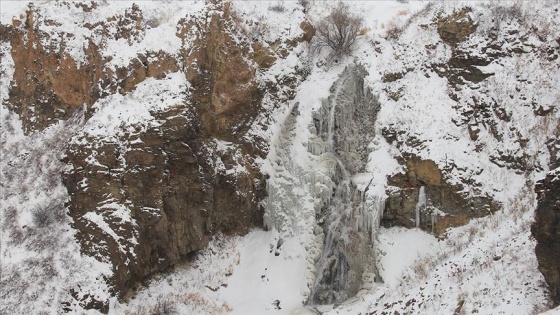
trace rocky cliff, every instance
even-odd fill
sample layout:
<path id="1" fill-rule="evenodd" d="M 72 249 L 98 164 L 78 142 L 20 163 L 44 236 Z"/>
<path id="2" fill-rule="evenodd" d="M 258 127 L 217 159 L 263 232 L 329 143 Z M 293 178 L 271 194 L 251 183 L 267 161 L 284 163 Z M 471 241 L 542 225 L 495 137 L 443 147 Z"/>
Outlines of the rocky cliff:
<path id="1" fill-rule="evenodd" d="M 215 233 L 246 234 L 249 228 L 262 225 L 262 210 L 258 203 L 264 198 L 264 179 L 255 161 L 264 157 L 262 139 L 247 135 L 261 109 L 263 92 L 256 83 L 254 64 L 250 63 L 249 42 L 237 41 L 235 25 L 227 2 L 208 7 L 206 14 L 208 21 L 188 17 L 178 25 L 178 35 L 186 45 L 175 63 L 182 65 L 186 82 L 164 110 L 150 109 L 151 120 L 118 127 L 113 134 L 97 136 L 86 133 L 75 137 L 67 152 L 67 159 L 73 168 L 65 174 L 65 182 L 71 197 L 69 206 L 83 251 L 88 254 L 110 262 L 113 266 L 114 275 L 110 280 L 117 294 L 122 296 L 147 276 L 173 266 L 191 254 L 205 247 Z M 147 64 L 148 71 L 128 71 L 140 83 L 151 67 Z M 162 70 L 168 63 L 165 58 L 153 58 L 164 64 L 155 67 Z M 156 98 L 150 102 L 165 102 Z"/>
<path id="2" fill-rule="evenodd" d="M 543 274 L 549 287 L 552 299 L 556 305 L 560 304 L 560 171 L 558 168 L 546 174 L 548 175 L 536 184 L 535 189 L 537 194 L 538 204 L 535 214 L 535 221 L 532 226 L 531 231 L 537 242 L 535 250 L 539 264 L 539 269 Z"/>
<path id="3" fill-rule="evenodd" d="M 20 116 L 26 133 L 44 128 L 59 121 L 69 119 L 77 109 L 86 109 L 86 113 L 99 98 L 116 93 L 125 94 L 148 77 L 162 78 L 167 73 L 178 71 L 178 60 L 161 51 L 146 51 L 139 54 L 128 65 L 112 66 L 108 65 L 112 58 L 101 54 L 105 41 L 125 39 L 131 44 L 141 36 L 146 23 L 138 6 L 133 5 L 123 13 L 93 24 L 85 23 L 81 26 L 92 33 L 85 38 L 81 48 L 81 60 L 72 54 L 67 42 L 78 35 L 62 31 L 46 32 L 52 27 L 62 26 L 57 22 L 43 17 L 40 10 L 30 3 L 23 20 L 14 19 L 11 25 L 2 25 L 1 40 L 9 42 L 15 69 L 9 91 L 8 107 Z M 91 6 L 61 2 L 56 6 L 71 7 L 80 14 L 95 13 L 97 5 L 94 1 Z"/>
<path id="4" fill-rule="evenodd" d="M 211 1 L 178 20 L 171 34 L 180 45 L 174 52 L 141 48 L 150 32 L 165 21 L 151 19 L 137 4 L 131 4 L 115 15 L 100 19 L 103 4 L 59 2 L 54 7 L 84 17 L 75 34 L 58 29 L 64 25 L 47 17 L 51 7 L 28 5 L 22 20 L 14 18 L 11 25 L 1 25 L 1 41 L 9 44 L 14 69 L 6 106 L 20 117 L 24 132 L 31 135 L 73 117 L 83 126 L 73 136 L 60 160 L 69 165 L 62 178 L 70 197 L 67 204 L 82 252 L 112 266 L 112 275 L 107 277 L 113 294 L 123 298 L 148 277 L 177 264 L 205 247 L 215 234 L 245 235 L 251 227 L 262 226 L 262 201 L 265 196 L 265 180 L 257 164 L 266 156 L 267 146 L 262 137 L 268 115 L 264 115 L 264 96 L 269 110 L 290 96 L 297 80 L 293 76 L 291 85 L 277 86 L 276 80 L 284 80 L 282 74 L 261 80 L 258 72 L 270 68 L 278 58 L 286 58 L 294 47 L 312 37 L 313 28 L 308 24 L 301 24 L 307 31 L 285 42 L 275 42 L 274 48 L 260 37 L 252 41 L 243 23 L 233 12 L 229 2 Z M 92 295 L 79 294 L 76 287 L 72 295 L 81 307 L 108 311 L 108 300 Z M 118 54 L 109 55 L 112 43 L 124 50 L 132 50 L 133 57 L 121 60 Z M 82 40 L 77 49 L 70 40 Z M 276 88 L 273 92 L 263 90 L 265 85 Z"/>
<path id="5" fill-rule="evenodd" d="M 501 2 L 484 3 L 347 1 L 353 18 L 366 12 L 351 55 L 329 60 L 329 52 L 312 49 L 315 26 L 337 8 L 335 2 L 283 1 L 207 1 L 11 2 L 0 10 L 0 86 L 1 98 L 0 162 L 1 236 L 0 313 L 20 314 L 36 308 L 52 313 L 131 313 L 262 314 L 302 312 L 423 314 L 536 312 L 548 308 L 545 277 L 555 302 L 560 304 L 557 248 L 558 124 L 560 41 L 557 35 L 560 10 L 557 3 Z M 534 208 L 533 184 L 547 174 L 536 186 L 538 201 L 532 239 L 529 230 Z"/>
<path id="6" fill-rule="evenodd" d="M 403 104 L 405 108 L 416 101 L 406 97 L 411 88 L 407 76 L 422 75 L 428 81 L 435 76 L 444 79 L 446 105 L 440 109 L 452 108 L 453 115 L 441 119 L 450 121 L 454 126 L 446 130 L 438 130 L 439 137 L 446 138 L 442 143 L 463 138 L 465 134 L 470 141 L 468 150 L 447 150 L 435 144 L 433 127 L 418 121 L 412 133 L 405 120 L 415 118 L 397 119 L 383 127 L 382 134 L 387 142 L 399 148 L 398 162 L 402 167 L 401 173 L 391 175 L 388 181 L 389 187 L 383 222 L 386 226 L 400 225 L 411 227 L 415 225 L 439 235 L 448 227 L 462 225 L 471 219 L 487 215 L 500 209 L 504 200 L 497 200 L 495 192 L 482 188 L 489 170 L 472 165 L 467 167 L 456 163 L 462 155 L 479 154 L 487 155 L 490 162 L 499 168 L 512 170 L 519 175 L 526 175 L 546 169 L 546 162 L 534 157 L 546 153 L 539 144 L 541 140 L 540 128 L 546 134 L 555 127 L 550 122 L 554 107 L 550 100 L 533 91 L 531 87 L 535 82 L 526 79 L 522 73 L 512 74 L 512 87 L 496 85 L 497 79 L 511 81 L 493 67 L 507 60 L 513 60 L 521 67 L 519 59 L 546 55 L 543 62 L 554 69 L 558 53 L 552 41 L 539 35 L 539 29 L 527 30 L 519 26 L 528 22 L 518 6 L 503 8 L 488 6 L 494 17 L 475 16 L 472 7 L 455 8 L 449 12 L 437 11 L 428 23 L 420 25 L 424 30 L 435 32 L 439 38 L 426 45 L 413 57 L 405 46 L 395 45 L 394 60 L 403 70 L 385 73 L 382 78 L 389 103 Z M 416 63 L 400 61 L 405 55 L 422 62 Z M 423 106 L 432 106 L 430 99 L 417 100 Z M 426 201 L 419 200 L 421 188 Z M 507 99 L 498 99 L 496 95 L 507 95 Z M 458 134 L 450 130 L 456 127 L 460 130 Z M 522 121 L 534 126 L 529 129 Z M 539 38 L 537 45 L 531 39 Z M 422 19 L 421 11 L 416 18 Z M 529 135 L 536 135 L 530 141 Z"/>

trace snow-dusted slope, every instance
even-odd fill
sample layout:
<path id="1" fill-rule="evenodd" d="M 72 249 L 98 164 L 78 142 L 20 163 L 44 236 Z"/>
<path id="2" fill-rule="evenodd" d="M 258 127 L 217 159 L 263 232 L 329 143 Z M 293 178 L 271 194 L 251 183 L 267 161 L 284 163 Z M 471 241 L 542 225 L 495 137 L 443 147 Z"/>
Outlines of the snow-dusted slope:
<path id="1" fill-rule="evenodd" d="M 269 43 L 277 58 L 270 67 L 255 74 L 259 83 L 280 91 L 263 96 L 263 110 L 249 134 L 268 141 L 268 156 L 257 162 L 268 179 L 264 221 L 267 231 L 257 229 L 242 237 L 218 236 L 192 259 L 148 280 L 136 294 L 123 302 L 111 297 L 109 314 L 147 313 L 168 311 L 183 314 L 537 314 L 551 307 L 544 279 L 538 270 L 530 228 L 536 203 L 532 185 L 548 171 L 550 153 L 545 145 L 558 128 L 560 93 L 559 6 L 556 1 L 523 2 L 347 1 L 351 12 L 364 17 L 364 27 L 352 55 L 338 60 L 326 60 L 329 51 L 312 52 L 305 41 L 288 50 L 286 42 L 301 34 L 300 23 L 304 18 L 317 23 L 337 4 L 333 1 L 311 1 L 304 11 L 303 1 L 232 1 L 235 14 L 245 35 Z M 2 132 L 1 137 L 2 215 L 0 312 L 20 314 L 41 309 L 56 315 L 72 300 L 74 312 L 79 301 L 108 299 L 109 290 L 103 278 L 111 275 L 111 266 L 81 254 L 63 203 L 69 198 L 59 176 L 66 166 L 59 160 L 70 137 L 77 133 L 112 137 L 135 123 L 150 124 L 152 108 L 173 105 L 173 97 L 189 86 L 181 71 L 162 80 L 148 79 L 129 95 L 111 95 L 96 102 L 97 113 L 85 123 L 81 115 L 26 136 L 17 115 L 7 110 L 9 83 L 14 71 L 8 43 L 2 41 Z M 325 236 L 320 212 L 330 204 L 340 171 L 337 159 L 315 124 L 325 100 L 337 93 L 336 85 L 347 65 L 362 65 L 368 73 L 364 86 L 379 98 L 380 108 L 371 127 L 373 137 L 367 148 L 368 158 L 350 180 L 363 201 L 364 216 L 355 221 L 374 231 L 371 256 L 376 272 L 364 274 L 359 293 L 339 305 L 304 306 L 314 287 Z M 377 227 L 388 189 L 387 177 L 406 171 L 405 159 L 410 155 L 436 163 L 448 185 L 459 185 L 464 196 L 490 198 L 502 207 L 484 218 L 474 218 L 464 226 L 452 228 L 438 238 L 419 229 Z M 138 52 L 160 49 L 173 57 L 181 53 L 182 44 L 176 35 L 161 38 L 161 34 L 175 33 L 178 20 L 205 7 L 203 1 L 137 2 L 154 29 L 145 29 L 132 45 L 122 38 L 99 43 L 104 56 L 112 56 L 110 67 L 128 65 Z M 122 1 L 101 5 L 95 18 L 60 2 L 37 4 L 40 13 L 58 22 L 41 26 L 46 32 L 75 28 L 76 21 L 87 18 L 92 25 L 132 6 Z M 467 16 L 477 27 L 471 35 L 454 46 L 441 40 L 439 21 L 468 6 Z M 75 37 L 69 39 L 67 49 L 77 61 L 84 60 L 84 37 L 98 38 L 87 28 L 76 28 Z M 19 2 L 1 2 L 3 25 L 27 8 Z M 34 213 L 45 208 L 56 212 L 56 223 L 42 229 Z M 58 14 L 61 5 L 66 6 L 67 16 Z M 160 103 L 154 95 L 166 90 Z M 134 109 L 135 104 L 144 104 L 141 110 Z"/>

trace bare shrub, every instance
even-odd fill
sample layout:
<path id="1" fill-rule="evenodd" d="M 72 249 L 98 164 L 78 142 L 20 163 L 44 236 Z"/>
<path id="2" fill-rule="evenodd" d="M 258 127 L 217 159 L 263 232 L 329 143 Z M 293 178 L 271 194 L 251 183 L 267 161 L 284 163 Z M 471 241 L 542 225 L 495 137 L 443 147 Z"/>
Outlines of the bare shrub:
<path id="1" fill-rule="evenodd" d="M 332 50 L 331 57 L 340 57 L 344 55 L 349 55 L 352 51 L 357 38 L 362 28 L 363 30 L 363 18 L 350 13 L 348 5 L 340 2 L 331 12 L 328 16 L 319 22 L 316 29 L 316 47 L 320 49 L 326 47 L 330 48 Z"/>
<path id="2" fill-rule="evenodd" d="M 40 228 L 49 226 L 55 221 L 56 203 L 51 203 L 45 206 L 40 206 L 32 211 L 32 219 L 35 226 Z"/>
<path id="3" fill-rule="evenodd" d="M 492 2 L 489 4 L 491 11 L 491 15 L 497 27 L 504 21 L 517 20 L 524 23 L 524 17 L 519 3 L 515 3 L 512 5 L 504 5 L 498 2 Z"/>
<path id="4" fill-rule="evenodd" d="M 387 23 L 386 38 L 389 39 L 397 39 L 403 31 L 403 29 L 399 24 L 397 20 L 393 19 Z"/>
<path id="5" fill-rule="evenodd" d="M 398 16 L 405 16 L 409 14 L 410 12 L 410 10 L 406 9 L 401 9 L 403 10 L 399 10 L 397 13 Z"/>
<path id="6" fill-rule="evenodd" d="M 414 265 L 413 266 L 413 270 L 416 276 L 420 278 L 420 279 L 424 279 L 426 278 L 428 273 L 426 264 L 423 263 L 423 262 L 419 262 Z"/>
<path id="7" fill-rule="evenodd" d="M 177 314 L 177 312 L 176 305 L 169 299 L 158 299 L 158 300 L 155 305 L 150 308 L 146 313 L 146 315 L 170 315 Z"/>
<path id="8" fill-rule="evenodd" d="M 248 37 L 252 40 L 254 41 L 258 39 L 262 38 L 268 33 L 269 33 L 270 29 L 265 17 L 264 16 L 260 16 L 257 21 L 254 21 L 251 25 L 249 31 Z"/>
<path id="9" fill-rule="evenodd" d="M 298 0 L 298 4 L 302 6 L 304 14 L 305 13 L 307 13 L 309 9 L 311 2 L 310 4 L 310 0 Z"/>
<path id="10" fill-rule="evenodd" d="M 269 8 L 268 9 L 272 11 L 280 13 L 285 12 L 286 9 L 284 4 L 283 1 L 281 1 L 269 6 Z"/>

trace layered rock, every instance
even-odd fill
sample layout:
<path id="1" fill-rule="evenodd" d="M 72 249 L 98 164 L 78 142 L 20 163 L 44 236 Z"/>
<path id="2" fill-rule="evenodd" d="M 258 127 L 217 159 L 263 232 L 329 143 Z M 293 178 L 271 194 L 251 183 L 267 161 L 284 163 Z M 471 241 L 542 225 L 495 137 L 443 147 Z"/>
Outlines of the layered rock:
<path id="1" fill-rule="evenodd" d="M 386 201 L 381 225 L 388 227 L 392 226 L 419 227 L 440 236 L 447 228 L 465 225 L 470 219 L 485 216 L 499 210 L 499 205 L 490 198 L 485 196 L 471 196 L 464 192 L 464 185 L 448 183 L 436 163 L 430 160 L 424 160 L 412 155 L 407 155 L 405 163 L 406 171 L 392 176 L 388 179 L 388 197 Z"/>
<path id="2" fill-rule="evenodd" d="M 87 136 L 74 143 L 67 152 L 73 170 L 66 175 L 65 182 L 71 195 L 70 209 L 84 253 L 112 262 L 114 275 L 111 281 L 117 293 L 121 294 L 126 292 L 146 276 L 174 265 L 189 254 L 204 248 L 214 233 L 245 234 L 250 226 L 261 226 L 261 214 L 258 203 L 264 196 L 264 183 L 253 163 L 256 152 L 245 152 L 240 146 L 211 138 L 201 138 L 201 123 L 188 112 L 193 109 L 180 104 L 166 112 L 154 113 L 158 125 L 136 134 L 124 134 L 115 142 Z"/>
<path id="3" fill-rule="evenodd" d="M 547 174 L 545 178 L 537 183 L 534 190 L 537 194 L 538 205 L 535 211 L 535 221 L 530 229 L 537 242 L 535 250 L 539 265 L 539 270 L 542 272 L 549 287 L 552 299 L 555 305 L 560 304 L 560 169 L 558 168 Z"/>
<path id="4" fill-rule="evenodd" d="M 124 298 L 140 283 L 151 275 L 171 267 L 204 247 L 215 233 L 244 234 L 249 228 L 262 225 L 263 211 L 260 204 L 265 195 L 265 182 L 256 161 L 265 157 L 268 147 L 262 137 L 271 117 L 262 109 L 272 110 L 294 96 L 296 86 L 307 73 L 300 62 L 290 71 L 259 76 L 303 42 L 312 40 L 314 28 L 305 21 L 291 38 L 266 42 L 259 36 L 252 38 L 244 31 L 245 23 L 232 13 L 231 2 L 209 0 L 199 11 L 194 10 L 172 27 L 168 38 L 183 44 L 160 50 L 143 50 L 149 31 L 163 21 L 147 19 L 139 6 L 134 4 L 111 17 L 97 18 L 104 6 L 97 3 L 56 2 L 66 11 L 84 15 L 83 24 L 70 29 L 74 34 L 61 31 L 60 22 L 44 18 L 44 7 L 30 4 L 22 21 L 14 19 L 11 25 L 0 25 L 0 40 L 10 44 L 15 70 L 6 105 L 21 118 L 25 133 L 39 132 L 51 125 L 75 117 L 84 128 L 71 139 L 64 160 L 69 166 L 63 177 L 70 196 L 67 204 L 82 251 L 112 266 L 113 275 L 107 279 L 115 295 Z M 108 311 L 108 300 L 92 294 L 83 295 L 78 287 L 70 294 L 82 308 Z M 119 44 L 137 53 L 130 56 L 110 53 Z M 147 82 L 181 82 L 181 86 L 163 83 L 137 95 Z M 143 112 L 141 119 L 129 122 L 138 112 Z M 108 120 L 112 126 L 106 130 Z"/>
<path id="5" fill-rule="evenodd" d="M 551 69 L 556 69 L 556 52 L 548 47 L 556 45 L 542 37 L 535 30 L 523 27 L 527 21 L 517 6 L 489 6 L 489 14 L 466 7 L 446 14 L 437 12 L 422 28 L 434 35 L 436 40 L 423 47 L 427 50 L 418 52 L 415 56 L 407 55 L 408 43 L 402 43 L 405 48 L 396 52 L 394 62 L 399 65 L 397 70 L 383 73 L 383 90 L 388 101 L 407 110 L 416 100 L 408 94 L 414 84 L 410 78 L 431 81 L 435 75 L 444 80 L 447 97 L 441 109 L 453 113 L 449 116 L 450 132 L 443 128 L 437 132 L 445 135 L 437 148 L 434 144 L 438 134 L 412 116 L 413 125 L 423 126 L 412 131 L 410 127 L 401 127 L 400 122 L 408 123 L 405 119 L 398 119 L 384 126 L 382 132 L 385 139 L 399 151 L 399 163 L 404 171 L 389 178 L 388 197 L 383 223 L 388 226 L 396 225 L 417 226 L 440 235 L 447 227 L 465 224 L 472 218 L 483 216 L 500 209 L 498 189 L 486 189 L 484 179 L 490 168 L 509 170 L 521 177 L 547 168 L 541 159 L 535 157 L 543 153 L 545 140 L 552 159 L 556 161 L 557 141 L 548 136 L 555 126 L 551 119 L 554 115 L 555 107 L 544 95 L 553 91 L 538 84 L 521 70 L 536 60 L 541 60 Z M 490 166 L 459 165 L 462 158 L 450 157 L 458 152 L 483 156 Z M 440 145 L 467 138 L 471 143 L 459 151 L 448 151 Z M 429 165 L 434 178 L 442 178 L 435 183 L 416 173 L 419 163 L 424 167 Z M 506 62 L 516 66 L 512 71 L 503 72 Z M 419 56 L 417 62 L 399 62 L 404 58 L 414 59 Z M 420 200 L 422 186 L 427 201 Z M 434 54 L 439 58 L 426 57 Z M 421 209 L 418 220 L 416 212 Z M 546 56 L 546 61 L 539 56 Z"/>
<path id="6" fill-rule="evenodd" d="M 86 133 L 75 137 L 67 153 L 67 160 L 73 167 L 65 176 L 65 183 L 70 193 L 70 214 L 74 219 L 77 236 L 85 253 L 112 264 L 114 274 L 110 281 L 116 294 L 122 297 L 140 281 L 152 274 L 169 268 L 205 246 L 216 233 L 245 234 L 251 226 L 262 226 L 262 210 L 259 205 L 265 194 L 264 180 L 255 163 L 255 159 L 264 157 L 260 139 L 246 135 L 260 110 L 262 93 L 255 82 L 255 68 L 247 62 L 249 51 L 245 45 L 232 39 L 233 27 L 229 18 L 229 4 L 217 4 L 209 18 L 211 23 L 206 24 L 196 19 L 190 19 L 187 28 L 194 33 L 178 34 L 184 38 L 195 35 L 188 50 L 183 50 L 183 63 L 188 65 L 185 75 L 189 84 L 188 97 L 178 95 L 176 104 L 162 111 L 150 110 L 153 120 L 130 126 L 121 125 L 116 135 L 99 136 Z M 163 76 L 166 66 L 153 67 L 148 61 L 145 66 L 128 72 L 130 80 L 121 81 L 122 89 L 132 88 L 149 76 Z M 154 59 L 175 69 L 178 62 L 161 56 Z"/>
<path id="7" fill-rule="evenodd" d="M 455 11 L 451 14 L 446 16 L 439 16 L 437 23 L 437 31 L 443 41 L 448 44 L 454 46 L 468 38 L 477 28 L 477 24 L 472 19 L 469 14 L 472 10 L 467 7 L 460 10 Z"/>
<path id="8" fill-rule="evenodd" d="M 220 13 L 215 13 L 208 16 L 208 20 L 194 19 L 184 19 L 179 30 L 179 35 L 185 40 L 193 43 L 192 47 L 183 50 L 183 62 L 186 67 L 186 75 L 193 88 L 192 100 L 199 112 L 204 132 L 228 140 L 237 139 L 250 128 L 250 123 L 258 113 L 258 109 L 263 93 L 254 80 L 256 68 L 249 66 L 247 62 L 250 51 L 250 43 L 239 38 L 234 38 L 235 31 L 235 23 L 231 16 L 231 8 L 229 3 L 218 3 L 217 8 Z"/>
<path id="9" fill-rule="evenodd" d="M 11 25 L 2 25 L 0 32 L 0 40 L 10 42 L 15 69 L 9 93 L 8 107 L 19 115 L 26 133 L 42 129 L 56 122 L 70 118 L 76 110 L 84 108 L 88 110 L 98 99 L 117 92 L 125 94 L 133 90 L 136 85 L 149 77 L 162 78 L 165 74 L 178 71 L 179 65 L 178 60 L 162 51 L 143 52 L 125 66 L 109 66 L 110 58 L 102 55 L 100 44 L 109 39 L 117 40 L 121 38 L 128 40 L 130 46 L 135 41 L 140 40 L 145 23 L 142 18 L 142 13 L 138 7 L 134 5 L 122 15 L 118 15 L 107 20 L 93 25 L 86 23 L 84 27 L 91 30 L 92 34 L 83 48 L 84 60 L 76 60 L 67 50 L 65 41 L 76 36 L 70 33 L 48 34 L 39 27 L 57 22 L 43 19 L 31 2 L 24 21 L 14 19 Z M 97 6 L 94 2 L 92 7 L 82 6 L 84 11 L 89 12 Z M 115 33 L 108 31 L 114 28 L 118 31 Z M 95 33 L 102 39 L 94 39 Z M 92 114 L 87 112 L 88 118 Z"/>

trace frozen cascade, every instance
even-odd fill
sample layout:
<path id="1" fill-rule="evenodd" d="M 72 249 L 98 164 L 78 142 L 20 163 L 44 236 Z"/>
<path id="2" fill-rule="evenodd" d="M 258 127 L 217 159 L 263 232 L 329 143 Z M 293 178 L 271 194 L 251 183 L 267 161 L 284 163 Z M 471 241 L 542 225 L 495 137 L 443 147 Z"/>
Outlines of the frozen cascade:
<path id="1" fill-rule="evenodd" d="M 341 84 L 337 82 L 336 88 L 334 94 L 334 96 L 329 113 L 328 129 L 327 136 L 327 141 L 328 149 L 330 152 L 334 152 L 334 139 L 335 119 L 336 107 L 337 103 L 337 99 L 340 93 L 341 89 L 344 85 L 346 78 L 344 78 Z"/>
<path id="2" fill-rule="evenodd" d="M 301 178 L 296 177 L 296 174 L 304 174 L 303 177 L 307 176 L 294 160 L 289 149 L 292 143 L 294 136 L 296 123 L 298 115 L 298 104 L 296 103 L 290 110 L 282 124 L 279 133 L 274 141 L 276 151 L 276 155 L 272 162 L 274 170 L 266 184 L 266 188 L 268 197 L 266 204 L 264 216 L 264 226 L 270 229 L 273 228 L 281 232 L 292 234 L 296 233 L 303 228 L 303 222 L 310 219 L 315 214 L 302 211 L 303 206 L 299 201 L 303 196 L 303 192 L 297 188 L 302 185 Z M 319 176 L 308 179 L 323 183 L 325 181 L 323 177 Z"/>
<path id="3" fill-rule="evenodd" d="M 418 201 L 415 208 L 415 220 L 416 228 L 419 228 L 420 224 L 420 213 L 426 206 L 426 199 L 425 186 L 422 186 L 419 191 L 418 197 Z"/>
<path id="4" fill-rule="evenodd" d="M 363 74 L 358 67 L 348 67 L 331 90 L 332 94 L 319 110 L 314 118 L 319 138 L 309 142 L 308 151 L 335 159 L 334 193 L 328 203 L 320 209 L 319 222 L 322 226 L 324 234 L 323 249 L 321 256 L 316 263 L 316 276 L 311 293 L 306 303 L 310 305 L 339 303 L 355 295 L 360 288 L 365 273 L 375 274 L 374 240 L 377 232 L 385 198 L 384 193 L 378 196 L 370 188 L 371 182 L 364 188 L 353 184 L 351 174 L 364 167 L 367 154 L 364 149 L 370 140 L 368 136 L 375 121 L 375 117 L 378 107 L 375 98 L 363 91 Z M 328 152 L 324 153 L 320 137 L 326 138 Z M 362 124 L 355 122 L 357 117 L 363 119 Z"/>
<path id="5" fill-rule="evenodd" d="M 313 114 L 312 120 L 299 112 L 300 103 L 296 103 L 287 111 L 278 131 L 272 139 L 271 153 L 268 158 L 267 200 L 265 206 L 264 223 L 267 228 L 277 230 L 282 239 L 293 238 L 303 243 L 309 255 L 307 280 L 310 292 L 304 292 L 308 304 L 322 304 L 339 303 L 356 294 L 366 280 L 374 279 L 376 271 L 373 246 L 382 212 L 384 199 L 384 189 L 380 189 L 376 182 L 356 182 L 354 175 L 363 172 L 369 152 L 367 148 L 374 136 L 373 126 L 379 107 L 377 100 L 364 86 L 363 79 L 367 74 L 360 66 L 348 66 L 331 89 L 331 94 Z M 309 132 L 304 144 L 308 154 L 301 151 L 301 128 L 308 128 Z M 301 104 L 307 108 L 314 104 Z"/>

